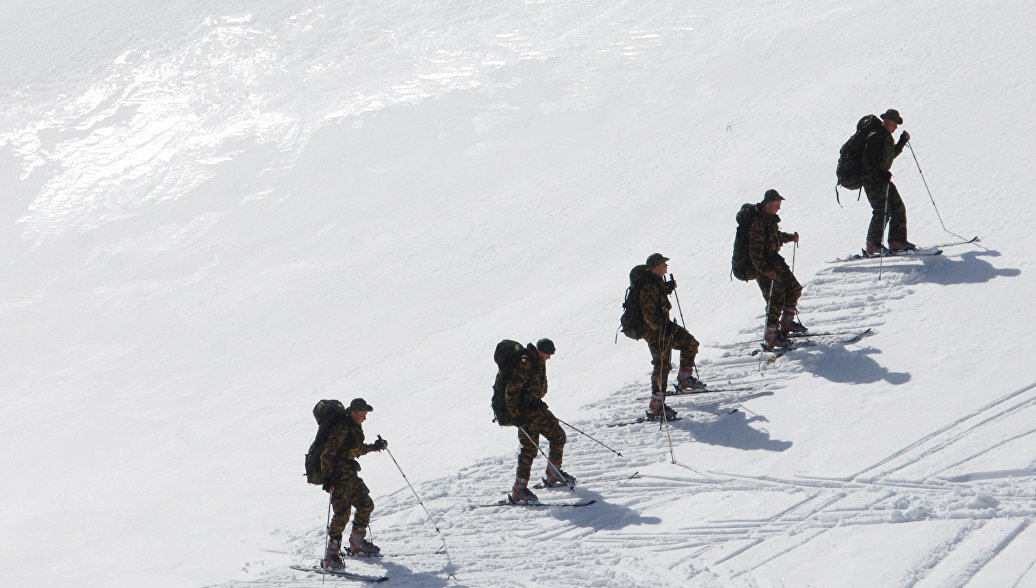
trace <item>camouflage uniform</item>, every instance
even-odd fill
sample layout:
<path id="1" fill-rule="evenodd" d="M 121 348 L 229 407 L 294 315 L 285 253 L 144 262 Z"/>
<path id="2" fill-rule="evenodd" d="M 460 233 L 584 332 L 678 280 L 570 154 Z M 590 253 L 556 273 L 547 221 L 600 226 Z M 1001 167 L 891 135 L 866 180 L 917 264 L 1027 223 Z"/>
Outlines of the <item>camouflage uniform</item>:
<path id="1" fill-rule="evenodd" d="M 749 227 L 749 258 L 754 269 L 758 276 L 756 280 L 769 307 L 767 325 L 776 325 L 780 320 L 783 309 L 795 307 L 803 289 L 778 251 L 783 244 L 794 240 L 795 234 L 782 232 L 777 228 L 781 218 L 775 214 L 767 214 L 760 203 L 756 216 Z M 772 280 L 763 274 L 768 271 L 775 271 L 778 279 Z M 771 282 L 773 287 L 771 296 Z"/>
<path id="2" fill-rule="evenodd" d="M 558 465 L 561 463 L 567 436 L 556 418 L 542 399 L 547 392 L 546 362 L 540 358 L 536 346 L 529 344 L 509 380 L 505 392 L 507 406 L 509 413 L 520 421 L 518 435 L 521 449 L 518 458 L 517 477 L 524 480 L 529 480 L 532 464 L 538 451 L 539 437 L 542 433 L 549 443 L 548 459 Z"/>
<path id="3" fill-rule="evenodd" d="M 888 201 L 889 242 L 898 241 L 903 242 L 907 241 L 907 223 L 905 206 L 895 184 L 885 179 L 894 159 L 900 155 L 907 142 L 901 139 L 898 143 L 893 141 L 892 135 L 886 128 L 882 127 L 869 135 L 865 140 L 863 156 L 863 186 L 872 209 L 872 216 L 867 233 L 867 242 L 877 244 L 882 243 L 886 220 L 886 193 Z"/>
<path id="4" fill-rule="evenodd" d="M 321 455 L 321 469 L 325 484 L 334 488 L 331 494 L 331 502 L 334 512 L 329 528 L 329 533 L 340 535 L 348 523 L 351 508 L 355 507 L 356 511 L 353 520 L 354 527 L 366 528 L 374 507 L 369 491 L 362 479 L 357 474 L 361 468 L 356 458 L 375 450 L 374 444 L 364 444 L 364 434 L 361 426 L 348 416 L 334 425 Z"/>
<path id="5" fill-rule="evenodd" d="M 668 376 L 672 368 L 671 361 L 671 351 L 675 349 L 680 351 L 680 369 L 693 368 L 699 343 L 687 330 L 668 317 L 672 306 L 668 296 L 672 291 L 672 287 L 666 283 L 662 276 L 652 274 L 644 280 L 639 293 L 639 303 L 647 331 L 644 337 L 651 353 L 653 370 L 652 377 L 652 394 L 656 397 L 662 397 L 667 388 Z"/>

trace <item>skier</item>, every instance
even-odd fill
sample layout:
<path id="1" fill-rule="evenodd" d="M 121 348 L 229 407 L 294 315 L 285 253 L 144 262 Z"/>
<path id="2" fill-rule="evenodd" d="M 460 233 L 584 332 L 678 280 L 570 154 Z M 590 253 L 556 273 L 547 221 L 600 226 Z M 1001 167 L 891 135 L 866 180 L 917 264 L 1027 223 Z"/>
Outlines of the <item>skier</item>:
<path id="1" fill-rule="evenodd" d="M 355 507 L 352 529 L 349 539 L 349 553 L 367 555 L 377 555 L 381 549 L 365 539 L 367 528 L 374 504 L 370 497 L 368 488 L 357 474 L 361 468 L 356 458 L 373 451 L 380 451 L 387 448 L 388 442 L 380 438 L 373 443 L 365 444 L 362 425 L 372 408 L 363 398 L 354 398 L 347 409 L 346 417 L 334 424 L 320 457 L 320 466 L 324 482 L 323 489 L 331 494 L 331 503 L 334 513 L 328 528 L 329 536 L 323 566 L 327 569 L 337 569 L 343 566 L 340 551 L 342 544 L 342 534 L 349 519 L 351 509 Z"/>
<path id="2" fill-rule="evenodd" d="M 890 169 L 894 159 L 900 155 L 910 138 L 909 132 L 903 131 L 897 143 L 893 141 L 893 134 L 904 121 L 896 109 L 889 109 L 881 115 L 882 127 L 869 134 L 864 143 L 862 163 L 863 174 L 862 179 L 863 187 L 872 208 L 872 217 L 868 228 L 866 240 L 866 252 L 870 255 L 893 252 L 913 250 L 917 247 L 907 240 L 907 222 L 905 205 L 895 185 L 891 181 L 892 175 Z M 889 247 L 885 250 L 882 241 L 886 223 L 889 224 Z"/>
<path id="3" fill-rule="evenodd" d="M 777 214 L 784 199 L 775 189 L 769 189 L 764 194 L 763 200 L 756 205 L 757 211 L 748 229 L 749 258 L 757 277 L 756 281 L 767 303 L 767 317 L 764 343 L 768 348 L 787 347 L 790 343 L 786 336 L 791 333 L 801 334 L 808 330 L 796 320 L 797 304 L 802 288 L 779 251 L 783 244 L 789 242 L 799 243 L 799 234 L 781 232 L 778 227 L 780 220 Z"/>
<path id="4" fill-rule="evenodd" d="M 668 258 L 659 253 L 652 253 L 645 262 L 648 273 L 639 288 L 639 304 L 646 331 L 644 337 L 651 353 L 653 370 L 651 386 L 652 394 L 647 413 L 648 418 L 660 418 L 664 407 L 666 420 L 676 418 L 676 413 L 665 404 L 668 378 L 671 368 L 671 353 L 673 349 L 680 350 L 680 366 L 677 377 L 677 386 L 681 389 L 704 389 L 706 385 L 694 376 L 694 366 L 699 343 L 687 330 L 668 317 L 672 306 L 668 296 L 677 288 L 675 280 L 666 281 L 664 277 L 668 270 Z"/>
<path id="5" fill-rule="evenodd" d="M 518 427 L 520 447 L 515 481 L 508 499 L 513 503 L 537 501 L 537 497 L 528 487 L 532 464 L 538 451 L 539 437 L 542 433 L 549 443 L 548 462 L 545 473 L 544 484 L 548 486 L 570 485 L 575 483 L 575 478 L 561 470 L 566 435 L 558 420 L 542 400 L 547 392 L 546 362 L 556 351 L 555 345 L 550 339 L 542 338 L 535 345 L 529 343 L 508 381 L 505 392 L 506 404 L 514 425 Z"/>

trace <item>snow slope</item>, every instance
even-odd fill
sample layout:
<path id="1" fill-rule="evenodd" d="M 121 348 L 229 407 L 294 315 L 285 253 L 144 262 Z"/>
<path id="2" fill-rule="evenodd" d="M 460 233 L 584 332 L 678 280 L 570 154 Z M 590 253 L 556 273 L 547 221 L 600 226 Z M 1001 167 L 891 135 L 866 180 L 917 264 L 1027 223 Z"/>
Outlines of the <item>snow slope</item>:
<path id="1" fill-rule="evenodd" d="M 1036 586 L 1033 428 L 1036 376 L 1026 345 L 1034 316 L 1032 122 L 1034 2 L 775 2 L 482 2 L 140 2 L 5 3 L 0 71 L 0 260 L 5 278 L 0 297 L 0 384 L 7 394 L 0 424 L 0 579 L 15 586 L 307 585 L 321 582 L 286 567 L 316 560 L 328 498 L 301 478 L 302 456 L 315 430 L 310 411 L 318 399 L 365 397 L 375 408 L 364 429 L 383 436 L 441 530 L 438 534 L 387 454 L 365 456 L 363 475 L 375 498 L 374 539 L 388 552 L 449 550 L 353 564 L 391 576 L 393 585 L 475 585 L 956 586 Z M 557 342 L 547 400 L 556 415 L 622 453 L 622 457 L 571 431 L 564 467 L 584 481 L 574 493 L 598 502 L 580 509 L 467 508 L 500 500 L 513 479 L 515 431 L 490 424 L 491 349 L 501 337 L 534 340 L 545 335 Z M 649 356 L 642 343 L 613 339 L 628 270 L 655 250 L 670 257 L 687 326 L 702 343 L 701 378 L 751 390 L 671 401 L 685 417 L 666 434 L 655 425 L 607 426 L 637 416 L 647 404 Z M 767 364 L 746 354 L 759 334 L 763 307 L 757 288 L 728 278 L 734 212 L 772 186 L 786 196 L 782 227 L 802 233 L 795 271 L 806 287 L 799 310 L 814 330 L 872 328 L 868 337 L 848 346 L 827 340 Z M 862 113 L 901 111 L 924 179 L 908 150 L 893 167 L 917 244 L 949 242 L 923 181 L 949 231 L 982 240 L 931 259 L 827 264 L 860 248 L 870 209 L 848 192 L 832 201 L 834 155 Z"/>

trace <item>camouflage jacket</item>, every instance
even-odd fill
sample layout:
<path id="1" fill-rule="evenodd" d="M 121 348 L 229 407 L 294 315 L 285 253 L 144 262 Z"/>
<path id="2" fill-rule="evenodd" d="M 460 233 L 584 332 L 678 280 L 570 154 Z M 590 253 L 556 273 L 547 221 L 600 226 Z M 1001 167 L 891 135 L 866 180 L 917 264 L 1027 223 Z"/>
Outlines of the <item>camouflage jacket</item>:
<path id="1" fill-rule="evenodd" d="M 767 271 L 776 270 L 779 265 L 778 260 L 784 261 L 778 252 L 783 244 L 794 240 L 794 235 L 780 231 L 778 227 L 780 220 L 779 216 L 775 214 L 768 214 L 760 208 L 749 228 L 749 258 L 755 270 L 760 276 Z"/>
<path id="2" fill-rule="evenodd" d="M 873 132 L 865 139 L 862 162 L 863 172 L 862 178 L 866 181 L 871 179 L 890 169 L 895 158 L 899 156 L 907 143 L 901 139 L 898 143 L 894 142 L 892 135 L 883 127 Z"/>
<path id="3" fill-rule="evenodd" d="M 322 475 L 325 480 L 334 480 L 354 474 L 361 469 L 356 458 L 375 450 L 372 444 L 366 444 L 362 426 L 354 421 L 348 413 L 346 417 L 334 424 L 321 454 L 320 462 Z"/>
<path id="4" fill-rule="evenodd" d="M 672 305 L 668 297 L 672 289 L 662 276 L 651 274 L 644 282 L 640 289 L 639 298 L 640 307 L 644 321 L 650 332 L 658 332 L 669 320 L 669 315 Z"/>
<path id="5" fill-rule="evenodd" d="M 531 410 L 541 405 L 546 406 L 541 399 L 546 395 L 548 388 L 548 381 L 546 375 L 546 361 L 540 358 L 535 346 L 531 342 L 515 367 L 513 372 L 508 381 L 505 391 L 505 396 L 508 412 L 513 416 L 524 416 Z"/>

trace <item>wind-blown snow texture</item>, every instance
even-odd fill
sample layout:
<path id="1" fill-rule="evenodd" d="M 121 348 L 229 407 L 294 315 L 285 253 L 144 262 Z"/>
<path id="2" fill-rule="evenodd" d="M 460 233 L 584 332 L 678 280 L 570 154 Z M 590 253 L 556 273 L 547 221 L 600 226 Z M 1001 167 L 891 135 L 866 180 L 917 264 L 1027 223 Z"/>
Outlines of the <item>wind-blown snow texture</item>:
<path id="1" fill-rule="evenodd" d="M 437 533 L 388 454 L 367 455 L 362 473 L 374 496 L 373 539 L 392 556 L 351 566 L 391 577 L 392 585 L 790 586 L 1036 586 L 1036 371 L 1031 360 L 1036 129 L 1032 113 L 1035 7 L 1031 0 L 1002 2 L 686 2 L 664 1 L 185 2 L 60 0 L 0 6 L 0 140 L 1 388 L 0 578 L 9 586 L 317 585 L 322 579 L 287 567 L 314 562 L 322 550 L 327 496 L 302 478 L 302 457 L 316 429 L 309 410 L 319 399 L 365 397 L 375 408 L 364 429 L 383 436 L 442 532 Z M 981 241 L 932 258 L 826 264 L 861 248 L 870 209 L 853 194 L 833 195 L 835 154 L 860 115 L 898 108 L 946 229 Z M 582 480 L 574 494 L 597 502 L 580 509 L 467 508 L 500 500 L 514 477 L 516 432 L 490 423 L 491 348 L 502 337 L 531 341 L 546 335 L 557 342 L 547 399 L 556 415 L 622 453 L 622 457 L 571 430 L 564 467 Z M 606 426 L 641 415 L 647 403 L 649 360 L 645 345 L 614 337 L 628 270 L 655 250 L 670 256 L 686 325 L 702 343 L 699 375 L 713 386 L 744 390 L 671 399 L 684 418 L 670 428 L 676 465 L 658 425 Z M 748 355 L 761 333 L 763 305 L 756 286 L 727 278 L 735 212 L 773 186 L 786 196 L 782 228 L 802 234 L 794 269 L 805 286 L 801 318 L 816 331 L 873 330 L 853 345 L 823 339 L 770 363 Z M 908 208 L 911 241 L 924 245 L 950 242 L 908 150 L 892 168 Z M 569 491 L 543 490 L 542 499 L 569 499 Z"/>

